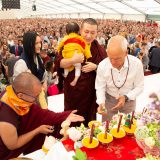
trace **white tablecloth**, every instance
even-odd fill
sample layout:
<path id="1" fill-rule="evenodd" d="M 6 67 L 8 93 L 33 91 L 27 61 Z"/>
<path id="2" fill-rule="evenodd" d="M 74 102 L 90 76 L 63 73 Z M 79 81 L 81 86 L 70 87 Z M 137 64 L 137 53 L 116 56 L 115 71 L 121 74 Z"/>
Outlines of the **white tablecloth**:
<path id="1" fill-rule="evenodd" d="M 153 92 L 159 92 L 160 94 L 160 74 L 155 74 L 153 75 L 145 76 L 144 83 L 144 91 L 137 97 L 136 104 L 136 110 L 137 112 L 141 112 L 145 106 L 149 103 L 149 97 L 148 99 L 149 94 L 151 94 Z M 61 94 L 57 95 L 48 97 L 48 105 L 49 109 L 56 112 L 60 112 L 64 111 L 64 94 Z"/>

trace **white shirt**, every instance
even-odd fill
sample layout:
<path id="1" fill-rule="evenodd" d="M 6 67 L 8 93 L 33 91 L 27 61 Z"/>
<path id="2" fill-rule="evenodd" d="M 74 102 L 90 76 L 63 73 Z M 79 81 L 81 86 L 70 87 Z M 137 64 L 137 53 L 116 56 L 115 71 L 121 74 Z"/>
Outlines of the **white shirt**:
<path id="1" fill-rule="evenodd" d="M 28 68 L 26 62 L 22 59 L 20 59 L 15 63 L 14 68 L 13 79 L 14 81 L 15 77 L 19 75 L 20 73 L 25 72 L 30 72 L 31 73 L 30 69 Z M 48 79 L 47 76 L 47 72 L 45 69 L 45 74 L 44 72 L 42 83 L 43 81 Z M 39 66 L 38 61 L 36 57 L 36 59 L 37 69 Z"/>
<path id="2" fill-rule="evenodd" d="M 31 74 L 31 72 L 28 68 L 24 60 L 22 59 L 20 59 L 15 63 L 14 68 L 13 79 L 21 73 L 24 72 L 30 72 Z"/>
<path id="3" fill-rule="evenodd" d="M 8 45 L 13 46 L 14 46 L 14 41 L 13 40 L 9 40 L 7 41 Z"/>
<path id="4" fill-rule="evenodd" d="M 130 100 L 135 100 L 138 95 L 143 91 L 144 85 L 144 76 L 143 67 L 141 61 L 137 58 L 131 55 L 128 55 L 128 60 L 126 56 L 125 61 L 123 67 L 119 70 L 115 68 L 113 68 L 111 63 L 110 62 L 109 58 L 107 58 L 100 62 L 98 66 L 96 79 L 95 84 L 97 99 L 97 104 L 100 104 L 105 103 L 105 93 L 107 93 L 112 96 L 116 98 L 122 95 L 126 95 L 129 99 Z M 111 73 L 111 69 L 112 69 L 113 77 L 115 83 L 118 87 L 122 86 L 125 80 L 126 76 L 127 76 L 127 79 L 123 87 L 119 89 L 115 87 L 115 86 L 113 82 Z M 128 65 L 128 61 L 129 59 L 129 68 L 128 77 L 127 75 Z"/>

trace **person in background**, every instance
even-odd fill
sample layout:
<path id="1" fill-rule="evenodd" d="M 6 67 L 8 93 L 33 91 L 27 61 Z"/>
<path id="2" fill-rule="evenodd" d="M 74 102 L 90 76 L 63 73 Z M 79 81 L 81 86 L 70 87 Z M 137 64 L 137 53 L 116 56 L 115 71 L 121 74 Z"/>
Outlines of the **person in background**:
<path id="1" fill-rule="evenodd" d="M 97 34 L 97 38 L 96 39 L 101 46 L 104 47 L 105 47 L 105 41 L 103 32 L 99 31 Z"/>
<path id="2" fill-rule="evenodd" d="M 9 83 L 11 84 L 13 81 L 13 72 L 14 66 L 18 59 L 14 54 L 10 54 L 10 57 L 6 60 L 5 65 L 6 72 L 8 79 Z"/>
<path id="3" fill-rule="evenodd" d="M 23 52 L 23 47 L 18 44 L 18 39 L 14 39 L 14 45 L 10 47 L 10 53 L 14 54 L 16 57 L 22 56 L 21 55 Z"/>
<path id="4" fill-rule="evenodd" d="M 147 47 L 147 43 L 143 42 L 141 42 L 140 51 L 138 54 L 138 57 L 141 61 L 143 65 L 143 67 L 144 73 L 148 67 L 149 62 L 148 51 Z"/>
<path id="5" fill-rule="evenodd" d="M 160 39 L 158 40 L 157 41 L 157 47 L 153 49 L 152 50 L 150 54 L 149 55 L 150 60 L 149 64 L 149 68 L 151 71 L 151 73 L 155 74 L 160 72 Z"/>
<path id="6" fill-rule="evenodd" d="M 40 52 L 40 56 L 43 61 L 44 66 L 48 60 L 49 61 L 52 59 L 48 56 L 47 51 L 46 49 L 42 49 Z"/>
<path id="7" fill-rule="evenodd" d="M 51 60 L 51 61 L 46 62 L 45 67 L 47 72 L 48 78 L 48 82 L 47 80 L 48 84 L 48 89 L 47 91 L 49 92 L 47 92 L 49 96 L 60 94 L 59 93 L 58 85 L 59 81 L 59 77 L 57 76 L 57 72 L 55 70 L 55 66 L 54 61 Z"/>
<path id="8" fill-rule="evenodd" d="M 58 79 L 57 72 L 55 72 L 55 66 L 54 61 L 50 60 L 52 61 L 47 61 L 45 65 L 46 70 L 47 72 L 48 80 L 47 83 L 48 81 L 48 86 L 55 84 L 58 84 Z"/>

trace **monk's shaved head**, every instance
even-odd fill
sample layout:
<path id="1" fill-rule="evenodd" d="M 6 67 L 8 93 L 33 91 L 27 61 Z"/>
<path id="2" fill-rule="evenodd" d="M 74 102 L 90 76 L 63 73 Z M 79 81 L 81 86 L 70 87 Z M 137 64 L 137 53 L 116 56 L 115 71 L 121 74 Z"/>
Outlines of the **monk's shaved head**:
<path id="1" fill-rule="evenodd" d="M 36 88 L 40 87 L 41 89 L 41 84 L 37 77 L 36 77 L 32 74 L 28 72 L 24 72 L 20 74 L 14 79 L 14 80 L 12 84 L 12 85 L 16 92 L 29 93 L 33 93 L 35 89 Z"/>

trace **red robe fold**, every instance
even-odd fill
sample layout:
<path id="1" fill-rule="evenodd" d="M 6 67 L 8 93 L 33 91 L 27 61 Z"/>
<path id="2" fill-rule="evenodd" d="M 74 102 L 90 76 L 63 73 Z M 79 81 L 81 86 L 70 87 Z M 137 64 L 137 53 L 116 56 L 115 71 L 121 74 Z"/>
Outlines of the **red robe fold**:
<path id="1" fill-rule="evenodd" d="M 56 113 L 48 110 L 42 109 L 38 106 L 37 105 L 33 105 L 32 104 L 31 109 L 28 114 L 19 117 L 19 123 L 17 126 L 17 131 L 19 136 L 33 130 L 41 125 L 54 125 L 54 129 L 55 131 L 51 134 L 56 137 L 57 137 L 59 133 L 60 125 L 68 116 L 71 112 L 71 111 L 64 112 L 60 113 Z M 0 152 L 0 159 L 3 160 L 7 160 L 11 158 L 14 158 L 18 156 L 22 153 L 27 154 L 37 150 L 41 148 L 44 142 L 45 136 L 47 135 L 43 134 L 38 134 L 38 135 L 34 137 L 31 141 L 22 147 L 18 149 L 11 151 L 7 149 L 0 138 L 0 147 L 1 145 Z"/>
<path id="2" fill-rule="evenodd" d="M 77 109 L 78 110 L 77 114 L 84 116 L 85 120 L 84 124 L 87 126 L 89 121 L 96 119 L 97 106 L 96 101 L 95 81 L 96 75 L 96 71 L 88 72 L 90 73 L 85 73 L 81 72 L 81 75 L 77 83 L 74 87 L 69 84 L 73 81 L 73 80 L 75 76 L 75 69 L 68 74 L 67 78 L 64 79 L 64 84 L 63 82 L 64 88 L 64 101 L 65 111 Z M 103 59 L 107 57 L 107 53 L 105 52 L 104 48 L 101 47 L 96 40 L 94 40 L 91 45 L 91 51 L 92 57 L 88 59 L 88 62 L 92 62 L 98 65 Z M 62 78 L 62 74 L 64 70 L 61 68 L 60 67 L 60 61 L 61 61 L 63 57 L 59 54 L 55 63 L 57 68 L 58 73 L 60 78 Z M 81 64 L 84 65 L 86 64 Z"/>

